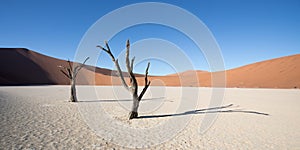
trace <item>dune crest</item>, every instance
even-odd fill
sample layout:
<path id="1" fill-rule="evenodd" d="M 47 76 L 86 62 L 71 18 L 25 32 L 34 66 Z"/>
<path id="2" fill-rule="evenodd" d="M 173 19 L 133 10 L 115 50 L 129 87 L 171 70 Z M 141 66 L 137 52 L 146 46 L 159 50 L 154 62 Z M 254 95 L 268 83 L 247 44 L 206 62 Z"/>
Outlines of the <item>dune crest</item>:
<path id="1" fill-rule="evenodd" d="M 67 65 L 66 61 L 43 55 L 33 51 L 23 48 L 0 48 L 0 85 L 64 85 L 69 84 L 69 80 L 61 74 L 57 68 L 58 65 Z M 226 71 L 226 87 L 249 88 L 300 88 L 300 54 L 297 55 L 287 56 L 255 63 L 232 69 Z M 165 86 L 192 86 L 211 87 L 212 76 L 222 72 L 211 72 L 196 70 L 190 70 L 185 72 L 163 76 L 151 76 L 150 79 L 153 80 L 152 85 Z M 116 76 L 115 71 L 99 67 L 87 66 L 78 77 L 78 84 L 87 85 L 121 85 L 121 83 Z M 144 79 L 142 75 L 137 74 L 137 80 L 142 87 Z M 128 76 L 125 72 L 123 76 Z"/>

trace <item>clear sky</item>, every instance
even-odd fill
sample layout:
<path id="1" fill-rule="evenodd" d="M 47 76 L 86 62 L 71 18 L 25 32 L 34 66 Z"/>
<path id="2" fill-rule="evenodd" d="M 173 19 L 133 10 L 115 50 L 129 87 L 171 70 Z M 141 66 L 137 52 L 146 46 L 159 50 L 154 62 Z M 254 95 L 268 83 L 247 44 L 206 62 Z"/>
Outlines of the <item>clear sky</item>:
<path id="1" fill-rule="evenodd" d="M 192 13 L 205 23 L 212 33 L 217 41 L 221 49 L 225 64 L 225 68 L 229 69 L 256 62 L 269 59 L 296 54 L 300 53 L 300 0 L 211 0 L 169 1 L 163 0 L 155 2 L 162 2 L 172 4 L 180 7 Z M 70 59 L 74 58 L 77 47 L 81 39 L 87 30 L 100 18 L 104 15 L 120 7 L 131 4 L 144 1 L 102 0 L 46 0 L 42 1 L 36 0 L 1 0 L 0 5 L 0 47 L 25 47 L 43 54 L 62 59 Z M 192 61 L 196 69 L 203 70 L 210 70 L 202 57 L 195 57 L 190 50 L 196 47 L 187 42 L 179 43 L 185 38 L 172 38 L 178 33 L 172 29 L 162 26 L 149 25 L 145 24 L 127 29 L 114 38 L 113 44 L 118 44 L 125 45 L 125 40 L 129 38 L 134 42 L 146 38 L 159 38 L 168 40 L 176 44 L 180 43 L 185 52 Z M 98 66 L 107 68 L 111 68 L 109 57 L 105 55 L 100 56 Z M 163 74 L 172 73 L 170 68 L 166 69 L 158 65 L 157 69 L 152 68 L 152 74 Z M 137 72 L 141 72 L 143 68 L 138 66 Z M 114 51 L 117 55 L 121 50 Z"/>

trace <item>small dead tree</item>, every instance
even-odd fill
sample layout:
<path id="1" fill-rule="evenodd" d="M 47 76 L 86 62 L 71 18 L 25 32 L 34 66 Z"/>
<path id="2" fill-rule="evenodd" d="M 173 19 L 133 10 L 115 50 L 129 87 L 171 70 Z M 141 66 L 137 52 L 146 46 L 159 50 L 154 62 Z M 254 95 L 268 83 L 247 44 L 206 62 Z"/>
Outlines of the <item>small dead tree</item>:
<path id="1" fill-rule="evenodd" d="M 129 87 L 128 84 L 126 82 L 122 73 L 122 71 L 118 62 L 118 59 L 115 59 L 115 58 L 111 51 L 107 41 L 105 41 L 106 48 L 103 47 L 98 45 L 99 48 L 109 54 L 116 67 L 122 83 L 125 88 L 130 92 L 131 92 L 133 99 L 133 103 L 131 111 L 129 114 L 129 119 L 137 118 L 138 116 L 138 110 L 139 104 L 142 98 L 149 86 L 151 82 L 149 81 L 148 80 L 148 70 L 150 66 L 150 62 L 149 61 L 145 72 L 145 84 L 143 89 L 141 93 L 138 96 L 138 84 L 134 73 L 133 72 L 133 66 L 135 58 L 134 56 L 131 60 L 131 62 L 129 58 L 129 53 L 130 45 L 129 40 L 127 40 L 126 47 L 126 67 L 129 74 L 130 82 L 131 85 Z"/>
<path id="2" fill-rule="evenodd" d="M 61 72 L 70 80 L 71 85 L 71 89 L 70 102 L 77 102 L 76 87 L 75 88 L 76 84 L 76 78 L 79 71 L 85 66 L 85 62 L 90 58 L 88 56 L 83 63 L 78 65 L 74 68 L 73 67 L 70 61 L 68 59 L 68 65 L 70 66 L 66 67 L 61 65 L 57 67 L 59 67 Z"/>

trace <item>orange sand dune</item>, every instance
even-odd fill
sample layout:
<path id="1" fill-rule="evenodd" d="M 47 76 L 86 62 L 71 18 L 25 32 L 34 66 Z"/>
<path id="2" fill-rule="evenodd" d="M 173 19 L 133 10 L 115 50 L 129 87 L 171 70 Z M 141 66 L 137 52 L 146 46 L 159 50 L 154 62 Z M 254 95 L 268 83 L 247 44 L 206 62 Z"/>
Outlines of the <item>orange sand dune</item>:
<path id="1" fill-rule="evenodd" d="M 67 61 L 54 58 L 43 55 L 24 48 L 0 48 L 0 85 L 33 85 L 38 84 L 36 85 L 59 84 L 69 84 L 69 80 L 62 74 L 57 66 L 61 65 L 68 66 Z M 90 65 L 82 70 L 86 76 L 78 75 L 78 84 L 93 84 L 93 82 L 88 78 L 94 75 L 93 69 Z M 111 70 L 97 68 L 96 72 L 100 72 L 103 74 L 111 74 Z"/>
<path id="2" fill-rule="evenodd" d="M 277 88 L 300 88 L 300 54 L 296 55 L 293 55 L 265 61 L 252 64 L 241 67 L 227 71 L 227 85 L 230 87 L 246 87 Z"/>
<path id="3" fill-rule="evenodd" d="M 255 63 L 222 72 L 212 72 L 194 71 L 190 71 L 183 73 L 178 74 L 182 79 L 186 79 L 185 84 L 189 86 L 198 86 L 198 85 L 206 87 L 211 87 L 211 79 L 213 75 L 222 74 L 223 72 L 226 76 L 226 87 L 251 88 L 300 88 L 300 54 L 295 55 L 278 58 Z M 196 82 L 197 80 L 194 75 L 191 74 L 197 74 L 198 80 L 200 82 Z M 175 75 L 173 74 L 168 77 L 174 77 Z"/>
<path id="4" fill-rule="evenodd" d="M 300 54 L 297 55 L 289 56 L 279 58 L 256 63 L 233 69 L 222 72 L 191 71 L 188 71 L 176 74 L 172 74 L 165 76 L 151 76 L 149 77 L 152 82 L 152 85 L 163 86 L 201 86 L 208 87 L 212 86 L 212 77 L 220 74 L 225 73 L 226 77 L 226 87 L 253 88 L 300 88 Z M 63 65 L 68 66 L 66 61 L 50 57 L 22 48 L 0 48 L 0 85 L 32 85 L 36 84 L 40 85 L 57 84 L 69 84 L 68 79 L 61 73 L 57 67 L 59 65 Z M 121 85 L 121 83 L 115 72 L 108 69 L 101 68 L 88 66 L 82 70 L 78 76 L 77 83 L 80 84 L 113 85 Z M 137 79 L 140 85 L 144 84 L 144 76 L 137 74 Z M 125 72 L 123 76 L 128 76 Z"/>

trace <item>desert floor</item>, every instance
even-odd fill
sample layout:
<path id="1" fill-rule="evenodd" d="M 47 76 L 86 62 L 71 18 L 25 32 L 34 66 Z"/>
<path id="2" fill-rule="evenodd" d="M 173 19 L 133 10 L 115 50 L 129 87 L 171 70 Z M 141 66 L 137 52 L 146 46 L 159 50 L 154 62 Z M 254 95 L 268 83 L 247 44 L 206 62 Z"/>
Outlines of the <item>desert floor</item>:
<path id="1" fill-rule="evenodd" d="M 132 102 L 128 93 L 123 87 L 117 86 L 113 87 L 109 86 L 77 86 L 78 103 L 68 103 L 70 86 L 2 86 L 0 90 L 0 149 L 20 149 L 24 148 L 35 149 L 117 149 L 138 148 L 161 149 L 300 149 L 300 89 L 232 89 L 179 87 L 150 87 L 140 104 L 139 114 L 140 118 L 128 121 L 127 118 Z"/>

